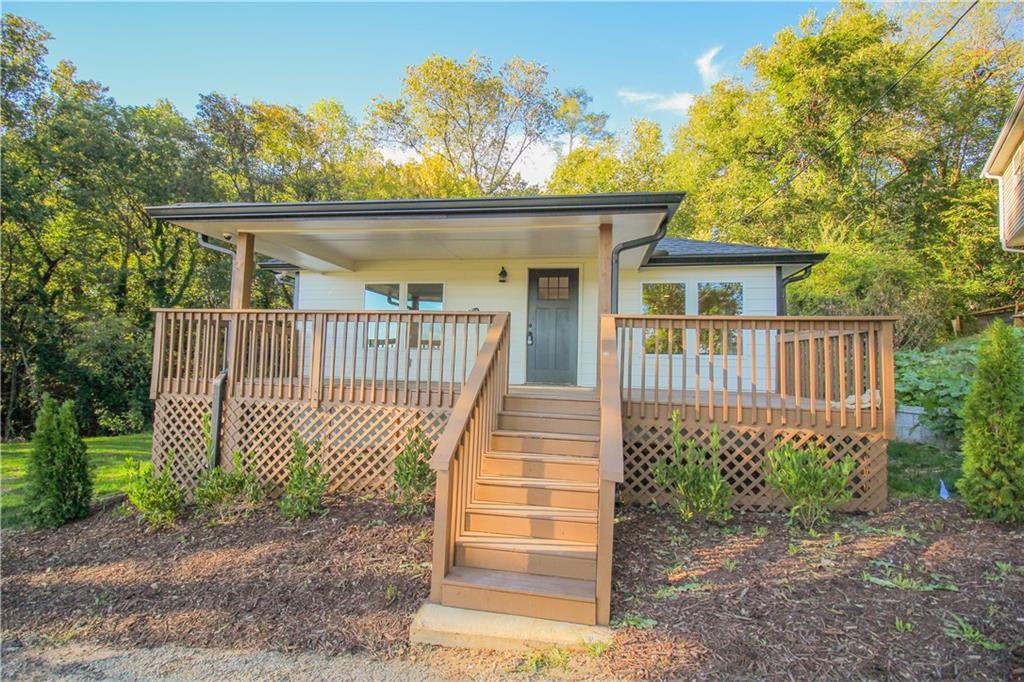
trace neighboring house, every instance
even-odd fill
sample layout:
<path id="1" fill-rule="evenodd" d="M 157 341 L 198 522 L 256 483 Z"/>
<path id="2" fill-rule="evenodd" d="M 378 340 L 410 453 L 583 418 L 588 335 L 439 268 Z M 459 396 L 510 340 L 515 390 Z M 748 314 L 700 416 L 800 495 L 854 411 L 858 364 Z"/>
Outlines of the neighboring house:
<path id="1" fill-rule="evenodd" d="M 1007 251 L 1024 251 L 1024 89 L 1022 89 L 983 169 L 983 177 L 998 180 L 999 192 L 999 227 L 1002 246 Z"/>
<path id="2" fill-rule="evenodd" d="M 190 204 L 150 208 L 151 216 L 235 244 L 230 309 L 209 311 L 157 310 L 153 368 L 154 462 L 162 465 L 174 451 L 174 476 L 189 487 L 208 463 L 200 424 L 211 412 L 215 464 L 231 465 L 229 453 L 239 449 L 265 481 L 283 483 L 293 432 L 322 444 L 318 456 L 334 490 L 380 493 L 392 485 L 392 463 L 409 434 L 418 430 L 435 444 L 431 466 L 437 473 L 432 600 L 449 605 L 583 622 L 609 622 L 614 503 L 666 502 L 672 492 L 654 482 L 653 465 L 669 451 L 671 414 L 680 411 L 683 436 L 707 445 L 714 427 L 722 437 L 718 466 L 733 488 L 733 506 L 750 510 L 777 508 L 781 501 L 764 483 L 763 457 L 777 441 L 825 443 L 835 455 L 856 458 L 851 509 L 876 510 L 886 499 L 886 444 L 894 429 L 892 318 L 785 317 L 786 283 L 805 277 L 825 254 L 665 237 L 666 228 L 683 197 L 679 192 L 602 195 L 264 204 Z M 255 251 L 276 260 L 264 265 L 295 277 L 294 310 L 250 310 L 249 295 Z"/>

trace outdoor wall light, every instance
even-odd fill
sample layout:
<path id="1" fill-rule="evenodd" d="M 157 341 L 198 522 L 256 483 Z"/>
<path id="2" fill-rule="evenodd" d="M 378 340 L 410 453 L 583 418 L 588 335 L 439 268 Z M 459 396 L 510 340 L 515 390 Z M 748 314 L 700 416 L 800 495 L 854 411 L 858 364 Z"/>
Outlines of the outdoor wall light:
<path id="1" fill-rule="evenodd" d="M 508 273 L 505 267 L 502 266 L 498 274 L 498 283 L 506 283 L 508 278 Z"/>

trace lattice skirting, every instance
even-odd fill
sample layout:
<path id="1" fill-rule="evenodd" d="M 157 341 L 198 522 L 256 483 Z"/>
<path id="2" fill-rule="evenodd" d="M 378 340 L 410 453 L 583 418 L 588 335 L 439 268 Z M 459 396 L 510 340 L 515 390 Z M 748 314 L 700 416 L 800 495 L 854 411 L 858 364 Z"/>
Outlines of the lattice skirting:
<path id="1" fill-rule="evenodd" d="M 814 443 L 827 446 L 835 459 L 852 454 L 857 464 L 851 477 L 854 493 L 853 499 L 844 508 L 849 511 L 867 511 L 879 509 L 887 502 L 887 442 L 882 434 L 837 430 L 825 433 L 796 428 L 719 424 L 718 429 L 721 439 L 720 468 L 734 490 L 733 505 L 735 509 L 753 511 L 778 510 L 784 508 L 784 500 L 764 484 L 766 454 L 778 442 L 794 442 L 797 446 Z M 671 433 L 669 420 L 639 419 L 626 418 L 623 426 L 625 467 L 624 482 L 620 487 L 620 501 L 630 504 L 669 503 L 671 498 L 670 492 L 654 481 L 654 464 L 670 452 Z M 689 420 L 681 425 L 684 442 L 692 438 L 699 444 L 708 446 L 713 422 Z"/>
<path id="2" fill-rule="evenodd" d="M 152 457 L 153 465 L 161 472 L 169 459 L 172 463 L 172 475 L 176 482 L 187 490 L 192 490 L 208 462 L 203 432 L 203 416 L 211 413 L 212 402 L 209 396 L 166 395 L 157 399 L 154 407 Z"/>
<path id="3" fill-rule="evenodd" d="M 324 403 L 316 407 L 307 402 L 259 399 L 227 398 L 223 406 L 221 434 L 221 464 L 230 466 L 233 451 L 239 451 L 264 482 L 276 486 L 284 485 L 287 477 L 287 467 L 293 452 L 293 434 L 298 432 L 307 443 L 321 442 L 318 459 L 329 480 L 329 490 L 379 494 L 393 487 L 393 462 L 402 449 L 408 432 L 417 427 L 432 443 L 436 441 L 450 413 L 448 409 Z M 207 461 L 202 431 L 202 419 L 211 409 L 210 398 L 166 395 L 157 400 L 155 409 L 153 459 L 155 465 L 162 468 L 169 452 L 175 451 L 173 473 L 178 483 L 192 490 Z"/>

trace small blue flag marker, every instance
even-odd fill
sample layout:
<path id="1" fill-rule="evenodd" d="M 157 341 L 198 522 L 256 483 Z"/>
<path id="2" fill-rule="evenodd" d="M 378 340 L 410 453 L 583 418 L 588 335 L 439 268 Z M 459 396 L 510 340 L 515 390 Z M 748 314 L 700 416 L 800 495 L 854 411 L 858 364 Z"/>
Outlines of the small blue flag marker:
<path id="1" fill-rule="evenodd" d="M 945 480 L 940 479 L 939 486 L 939 497 L 944 500 L 948 500 L 950 496 L 949 492 L 944 481 Z"/>

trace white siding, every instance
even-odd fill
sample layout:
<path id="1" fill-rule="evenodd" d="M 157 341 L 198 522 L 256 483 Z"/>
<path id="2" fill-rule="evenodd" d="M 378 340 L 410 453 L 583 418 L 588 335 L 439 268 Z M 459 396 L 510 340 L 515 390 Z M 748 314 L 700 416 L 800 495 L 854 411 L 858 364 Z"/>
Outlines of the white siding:
<path id="1" fill-rule="evenodd" d="M 295 307 L 301 309 L 362 310 L 364 284 L 378 282 L 442 282 L 445 286 L 445 310 L 509 311 L 511 315 L 510 382 L 517 385 L 525 382 L 527 282 L 529 268 L 579 268 L 580 276 L 578 383 L 584 386 L 595 386 L 597 338 L 597 262 L 559 259 L 533 259 L 529 260 L 431 261 L 362 262 L 357 272 L 320 273 L 302 272 Z M 775 315 L 775 266 L 729 266 L 725 267 L 650 268 L 641 271 L 624 270 L 620 279 L 620 310 L 624 313 L 642 313 L 642 282 L 686 282 L 687 314 L 697 313 L 697 290 L 699 282 L 741 282 L 743 286 L 743 314 Z M 498 284 L 498 273 L 503 265 L 508 272 L 508 282 Z"/>
<path id="2" fill-rule="evenodd" d="M 597 292 L 596 263 L 583 261 L 534 259 L 530 260 L 494 260 L 464 261 L 460 260 L 371 262 L 360 263 L 359 271 L 322 274 L 303 272 L 296 307 L 302 309 L 363 310 L 363 285 L 374 282 L 442 282 L 445 286 L 444 309 L 455 311 L 476 308 L 482 311 L 510 311 L 510 383 L 517 384 L 525 383 L 527 278 L 529 268 L 579 268 L 580 274 L 578 381 L 580 385 L 591 386 L 595 384 L 596 368 Z M 498 283 L 498 272 L 504 266 L 508 272 L 508 282 Z"/>

